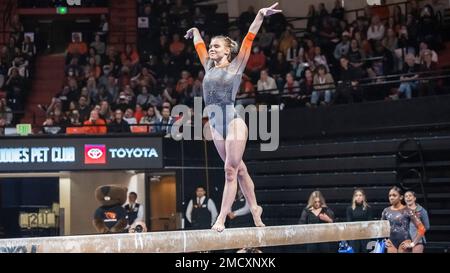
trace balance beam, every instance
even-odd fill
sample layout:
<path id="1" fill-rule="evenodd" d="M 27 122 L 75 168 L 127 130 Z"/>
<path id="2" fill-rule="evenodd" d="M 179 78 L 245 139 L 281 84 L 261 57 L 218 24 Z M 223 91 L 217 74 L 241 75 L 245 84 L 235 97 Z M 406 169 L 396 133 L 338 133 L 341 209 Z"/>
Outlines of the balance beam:
<path id="1" fill-rule="evenodd" d="M 390 231 L 389 221 L 371 221 L 363 222 L 283 226 L 275 226 L 259 228 L 254 227 L 250 228 L 227 229 L 221 233 L 210 230 L 196 230 L 144 233 L 94 235 L 12 239 L 6 239 L 0 240 L 0 253 L 10 252 L 41 253 L 177 253 L 246 248 L 304 244 L 326 242 L 335 242 L 343 240 L 354 240 L 389 237 Z"/>

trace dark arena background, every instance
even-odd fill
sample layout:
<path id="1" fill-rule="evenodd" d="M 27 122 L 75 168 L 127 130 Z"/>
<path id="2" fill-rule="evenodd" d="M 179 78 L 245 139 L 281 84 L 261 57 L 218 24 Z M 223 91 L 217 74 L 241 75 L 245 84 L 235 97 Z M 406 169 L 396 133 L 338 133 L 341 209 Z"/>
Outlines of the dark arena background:
<path id="1" fill-rule="evenodd" d="M 446 253 L 450 247 L 450 1 L 279 0 L 280 13 L 266 17 L 254 40 L 235 102 L 247 108 L 246 123 L 259 134 L 247 142 L 243 159 L 255 186 L 255 193 L 265 227 L 255 227 L 250 208 L 243 196 L 238 194 L 221 234 L 210 229 L 220 211 L 225 182 L 224 165 L 213 142 L 196 130 L 207 124 L 209 115 L 203 113 L 205 105 L 196 105 L 194 98 L 203 96 L 205 71 L 192 40 L 184 38 L 191 27 L 198 28 L 207 48 L 216 35 L 225 35 L 241 44 L 259 10 L 274 4 L 268 0 L 228 1 L 200 0 L 0 0 L 0 252 L 132 252 L 287 253 L 392 252 L 383 245 L 396 240 L 397 228 L 406 228 L 407 252 Z M 415 234 L 416 217 L 424 224 L 426 240 L 414 241 Z M 406 210 L 407 223 L 392 223 L 389 214 Z M 362 189 L 364 202 L 353 201 L 355 189 Z M 177 135 L 173 130 L 183 119 L 185 123 Z M 183 105 L 189 111 L 181 113 L 173 109 Z M 276 144 L 275 149 L 263 150 L 268 143 Z M 396 194 L 402 199 L 397 203 L 389 199 Z"/>

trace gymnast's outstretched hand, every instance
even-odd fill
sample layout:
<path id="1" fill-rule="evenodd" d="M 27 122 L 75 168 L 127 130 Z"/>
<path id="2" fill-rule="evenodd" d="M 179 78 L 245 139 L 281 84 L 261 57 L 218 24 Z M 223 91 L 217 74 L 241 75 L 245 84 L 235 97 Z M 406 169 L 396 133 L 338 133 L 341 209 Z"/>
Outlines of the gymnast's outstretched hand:
<path id="1" fill-rule="evenodd" d="M 194 28 L 189 29 L 186 33 L 184 37 L 186 39 L 190 39 L 194 38 L 194 34 L 195 32 L 199 33 L 199 30 L 198 29 L 194 27 Z"/>
<path id="2" fill-rule="evenodd" d="M 277 7 L 279 3 L 277 2 L 271 6 L 267 8 L 263 8 L 259 10 L 259 14 L 260 13 L 264 16 L 270 16 L 277 13 L 281 13 L 283 11 L 281 10 L 275 9 L 276 5 Z"/>

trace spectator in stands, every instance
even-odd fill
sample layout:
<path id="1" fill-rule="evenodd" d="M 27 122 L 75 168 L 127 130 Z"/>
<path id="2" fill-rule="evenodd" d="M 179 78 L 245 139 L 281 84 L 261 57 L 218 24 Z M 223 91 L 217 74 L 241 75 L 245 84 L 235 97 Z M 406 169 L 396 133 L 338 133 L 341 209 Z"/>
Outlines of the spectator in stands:
<path id="1" fill-rule="evenodd" d="M 349 63 L 348 57 L 343 56 L 340 60 L 340 80 L 338 84 L 336 97 L 335 100 L 337 102 L 342 102 L 353 103 L 355 98 L 362 100 L 364 96 L 358 87 L 359 84 L 358 79 L 360 79 L 360 71 L 352 67 Z"/>
<path id="2" fill-rule="evenodd" d="M 103 100 L 99 102 L 100 109 L 99 110 L 99 115 L 101 119 L 105 120 L 108 125 L 113 119 L 113 114 L 108 101 L 104 100 Z"/>
<path id="3" fill-rule="evenodd" d="M 266 57 L 262 51 L 260 50 L 259 46 L 255 45 L 253 48 L 252 52 L 249 57 L 247 64 L 246 70 L 246 74 L 253 80 L 251 81 L 255 83 L 258 81 L 259 75 L 261 70 L 265 68 L 266 64 Z"/>
<path id="4" fill-rule="evenodd" d="M 24 41 L 22 45 L 22 53 L 26 55 L 30 60 L 33 60 L 36 54 L 36 48 L 34 44 L 31 40 L 30 36 L 26 35 Z"/>
<path id="5" fill-rule="evenodd" d="M 302 212 L 299 224 L 311 224 L 330 223 L 334 223 L 334 214 L 332 210 L 328 208 L 326 204 L 325 199 L 320 191 L 313 191 L 308 199 L 308 203 L 306 207 Z M 330 243 L 317 243 L 315 244 L 308 244 L 307 249 L 308 253 L 331 253 Z"/>
<path id="6" fill-rule="evenodd" d="M 419 58 L 418 63 L 422 65 L 423 64 L 425 63 L 425 53 L 429 51 L 431 52 L 432 56 L 432 62 L 436 63 L 440 63 L 439 62 L 438 54 L 434 50 L 430 50 L 428 44 L 425 42 L 421 42 L 419 48 L 420 49 L 419 54 Z"/>
<path id="7" fill-rule="evenodd" d="M 102 14 L 101 17 L 101 22 L 100 22 L 98 34 L 103 35 L 101 36 L 106 37 L 107 34 L 109 30 L 109 25 L 107 16 L 104 14 Z"/>
<path id="8" fill-rule="evenodd" d="M 373 52 L 371 43 L 366 39 L 365 34 L 364 32 L 355 32 L 354 35 L 354 39 L 357 40 L 360 48 L 362 50 L 363 56 L 367 57 L 372 55 Z"/>
<path id="9" fill-rule="evenodd" d="M 387 29 L 387 34 L 383 40 L 382 43 L 383 43 L 384 47 L 391 51 L 393 54 L 395 51 L 398 47 L 398 41 L 397 34 L 394 29 L 390 28 Z"/>
<path id="10" fill-rule="evenodd" d="M 336 19 L 340 21 L 344 20 L 345 14 L 345 10 L 342 6 L 342 1 L 340 0 L 335 0 L 335 5 L 331 13 L 331 16 Z"/>
<path id="11" fill-rule="evenodd" d="M 106 101 L 110 104 L 112 104 L 114 103 L 113 98 L 103 85 L 100 85 L 98 89 L 98 97 L 94 100 L 97 101 Z"/>
<path id="12" fill-rule="evenodd" d="M 134 112 L 132 108 L 128 108 L 128 110 L 127 108 L 124 114 L 124 116 L 123 118 L 128 124 L 133 125 L 137 124 L 137 121 L 135 117 L 134 116 Z"/>
<path id="13" fill-rule="evenodd" d="M 88 78 L 86 84 L 86 88 L 88 92 L 88 95 L 91 100 L 91 101 L 93 104 L 97 104 L 101 101 L 98 98 L 99 93 L 99 89 L 97 87 L 97 83 L 95 77 L 92 77 L 92 76 Z"/>
<path id="14" fill-rule="evenodd" d="M 121 56 L 122 65 L 127 66 L 131 69 L 136 66 L 139 62 L 140 58 L 138 53 L 136 49 L 130 44 L 127 44 L 124 51 Z"/>
<path id="15" fill-rule="evenodd" d="M 295 62 L 298 56 L 298 55 L 303 54 L 304 50 L 304 49 L 299 43 L 297 39 L 295 39 L 292 41 L 292 45 L 291 47 L 287 49 L 286 57 L 286 61 L 292 64 L 292 66 Z"/>
<path id="16" fill-rule="evenodd" d="M 305 50 L 303 53 L 299 54 L 295 60 L 292 66 L 293 66 L 293 70 L 295 75 L 296 80 L 304 77 L 304 74 L 306 70 L 313 67 L 314 65 L 311 61 L 306 58 Z"/>
<path id="17" fill-rule="evenodd" d="M 259 37 L 258 42 L 258 44 L 265 55 L 268 56 L 270 49 L 270 48 L 275 37 L 275 33 L 271 32 L 268 32 L 266 28 L 263 26 L 262 25 L 261 32 L 258 36 Z"/>
<path id="18" fill-rule="evenodd" d="M 4 45 L 6 46 L 2 46 L 0 54 L 0 58 L 5 65 L 9 66 L 12 61 L 13 57 L 13 52 L 10 51 L 8 47 L 8 46 Z"/>
<path id="19" fill-rule="evenodd" d="M 260 72 L 260 79 L 258 80 L 257 87 L 257 103 L 262 104 L 274 105 L 278 105 L 279 104 L 278 99 L 279 90 L 277 88 L 274 78 L 270 77 L 268 73 L 268 70 L 265 69 Z"/>
<path id="20" fill-rule="evenodd" d="M 135 72 L 130 70 L 130 69 L 128 66 L 124 65 L 120 67 L 120 68 L 117 80 L 119 88 L 124 88 L 130 84 L 131 80 L 131 74 L 134 74 Z M 137 69 L 137 65 L 135 68 Z M 134 68 L 133 69 L 134 71 Z"/>
<path id="21" fill-rule="evenodd" d="M 19 70 L 15 67 L 14 66 L 11 70 L 11 72 L 8 77 L 5 84 L 5 88 L 10 94 L 14 92 L 14 90 L 18 90 L 21 94 L 24 89 L 25 85 L 25 79 L 19 74 Z"/>
<path id="22" fill-rule="evenodd" d="M 169 135 L 170 135 L 172 126 L 174 122 L 174 120 L 170 115 L 170 109 L 166 107 L 165 106 L 162 110 L 162 115 L 160 119 L 158 121 L 158 125 L 154 128 L 156 128 L 156 132 L 161 132 L 165 134 L 166 136 Z"/>
<path id="23" fill-rule="evenodd" d="M 436 76 L 436 73 L 433 72 L 439 69 L 437 63 L 432 61 L 432 53 L 430 50 L 426 50 L 423 54 L 424 58 L 424 62 L 421 66 L 421 72 L 426 72 L 426 73 L 421 74 L 421 78 L 426 78 Z M 435 80 L 425 79 L 421 81 L 419 89 L 419 95 L 422 96 L 431 95 L 435 95 L 437 86 Z"/>
<path id="24" fill-rule="evenodd" d="M 372 210 L 367 201 L 365 193 L 363 189 L 358 188 L 354 190 L 353 194 L 352 203 L 351 205 L 347 207 L 346 212 L 346 222 L 369 221 L 373 221 Z M 355 253 L 367 253 L 367 246 L 368 240 L 355 240 L 350 242 L 350 244 L 353 249 Z"/>
<path id="25" fill-rule="evenodd" d="M 379 16 L 375 15 L 377 16 L 373 16 L 371 20 L 371 24 L 369 27 L 367 31 L 367 38 L 370 42 L 370 40 L 376 41 L 380 41 L 384 38 L 385 32 L 385 28 L 381 21 Z"/>
<path id="26" fill-rule="evenodd" d="M 109 75 L 107 79 L 106 90 L 113 99 L 113 100 L 117 100 L 118 99 L 119 91 L 118 81 L 114 76 L 110 75 Z"/>
<path id="27" fill-rule="evenodd" d="M 131 105 L 135 105 L 136 104 L 136 100 L 134 92 L 130 85 L 126 85 L 123 91 L 123 93 L 127 98 Z"/>
<path id="28" fill-rule="evenodd" d="M 337 44 L 335 49 L 334 52 L 334 56 L 338 61 L 342 56 L 346 56 L 349 52 L 351 46 L 350 39 L 350 33 L 346 31 L 342 33 L 342 39 L 340 43 Z"/>
<path id="29" fill-rule="evenodd" d="M 95 48 L 94 47 L 90 47 L 88 53 L 88 59 L 90 58 L 94 58 L 96 62 L 96 64 L 100 65 L 102 62 L 102 57 L 97 52 Z"/>
<path id="30" fill-rule="evenodd" d="M 79 97 L 77 108 L 76 108 L 80 115 L 80 119 L 82 123 L 83 122 L 85 121 L 90 117 L 91 113 L 91 108 L 88 103 L 89 99 L 88 97 L 84 96 L 80 96 L 80 99 Z"/>
<path id="31" fill-rule="evenodd" d="M 420 205 L 416 203 L 416 193 L 413 191 L 407 191 L 405 194 L 405 200 L 407 207 L 415 213 L 416 217 L 420 219 L 423 224 L 426 231 L 430 229 L 430 224 L 427 210 Z M 426 242 L 425 236 L 423 236 L 412 249 L 412 253 L 423 253 Z M 413 223 L 410 223 L 409 230 L 409 234 L 411 238 L 416 238 L 418 231 L 416 227 Z"/>
<path id="32" fill-rule="evenodd" d="M 82 58 L 87 54 L 88 50 L 86 43 L 84 43 L 79 35 L 79 34 L 74 33 L 72 37 L 74 39 L 73 40 L 69 45 L 66 52 L 67 56 L 67 60 L 70 61 L 73 57 L 77 57 Z"/>
<path id="33" fill-rule="evenodd" d="M 148 87 L 144 85 L 140 89 L 140 94 L 137 96 L 136 101 L 137 104 L 145 107 L 147 105 L 150 103 L 151 95 L 149 94 Z"/>
<path id="34" fill-rule="evenodd" d="M 162 118 L 161 115 L 156 106 L 151 106 L 147 108 L 146 115 L 142 117 L 139 123 L 140 124 L 146 124 L 153 125 L 155 124 Z M 156 127 L 154 126 L 149 126 L 149 133 L 153 133 L 156 132 Z"/>
<path id="35" fill-rule="evenodd" d="M 106 44 L 101 40 L 101 36 L 98 34 L 95 35 L 95 39 L 90 45 L 90 47 L 95 49 L 96 53 L 100 55 L 104 55 L 105 53 L 106 48 Z"/>
<path id="36" fill-rule="evenodd" d="M 16 54 L 14 59 L 13 60 L 12 65 L 8 72 L 8 75 L 10 75 L 12 69 L 17 69 L 19 73 L 20 76 L 26 79 L 29 78 L 29 74 L 28 65 L 29 63 L 22 55 L 19 48 L 15 48 L 15 50 Z"/>
<path id="37" fill-rule="evenodd" d="M 296 38 L 292 32 L 292 26 L 288 26 L 285 31 L 281 34 L 279 47 L 279 51 L 281 51 L 282 52 L 284 56 L 286 56 L 288 49 L 293 47 L 294 40 L 296 40 Z"/>
<path id="38" fill-rule="evenodd" d="M 330 70 L 329 68 L 327 59 L 324 54 L 322 54 L 321 48 L 317 46 L 314 49 L 314 53 L 313 64 L 312 68 L 318 69 L 317 68 L 320 66 L 324 66 L 327 72 L 331 71 Z"/>
<path id="39" fill-rule="evenodd" d="M 173 34 L 172 39 L 173 39 L 171 44 L 170 45 L 169 49 L 171 54 L 176 57 L 180 56 L 181 54 L 184 50 L 186 46 L 184 42 L 180 41 L 180 37 L 179 34 Z"/>
<path id="40" fill-rule="evenodd" d="M 405 58 L 405 64 L 403 67 L 402 75 L 400 78 L 401 81 L 405 81 L 400 84 L 398 91 L 400 95 L 404 95 L 407 99 L 411 99 L 412 97 L 413 91 L 417 88 L 418 84 L 418 81 L 412 81 L 419 78 L 419 74 L 415 74 L 419 72 L 420 72 L 420 67 L 419 65 L 415 63 L 415 58 L 413 54 L 408 54 Z"/>
<path id="41" fill-rule="evenodd" d="M 121 62 L 119 53 L 114 46 L 109 45 L 107 48 L 107 51 L 105 59 L 105 63 L 109 65 L 111 73 L 109 74 L 115 76 L 116 76 L 119 74 L 121 67 L 120 62 Z"/>
<path id="42" fill-rule="evenodd" d="M 285 75 L 291 71 L 291 69 L 290 65 L 286 60 L 283 53 L 280 51 L 276 53 L 276 59 L 272 59 L 272 60 L 269 65 L 269 70 L 270 72 L 274 77 L 277 83 L 277 86 L 281 93 L 282 91 L 283 93 L 285 83 L 283 79 Z"/>
<path id="43" fill-rule="evenodd" d="M 24 31 L 24 27 L 20 20 L 20 18 L 18 14 L 14 14 L 16 15 L 13 15 L 10 22 L 11 36 L 14 40 L 20 44 L 22 42 Z"/>
<path id="44" fill-rule="evenodd" d="M 69 109 L 70 102 L 76 100 L 76 98 L 70 94 L 70 88 L 66 84 L 60 92 L 56 94 L 54 98 L 58 99 L 61 102 L 62 106 L 62 110 L 63 112 L 67 112 Z M 39 105 L 38 106 L 39 108 Z"/>
<path id="45" fill-rule="evenodd" d="M 155 85 L 157 81 L 153 75 L 150 72 L 148 68 L 144 66 L 143 68 L 142 66 L 140 73 L 131 79 L 132 80 L 137 80 L 140 85 L 143 86 L 150 86 Z"/>
<path id="46" fill-rule="evenodd" d="M 361 68 L 363 65 L 364 64 L 363 59 L 365 59 L 364 53 L 361 49 L 358 40 L 354 39 L 351 40 L 350 49 L 348 53 L 348 56 L 351 67 L 352 66 L 355 68 Z"/>
<path id="47" fill-rule="evenodd" d="M 89 119 L 84 122 L 83 124 L 85 133 L 90 134 L 106 134 L 107 132 L 106 122 L 102 119 L 99 116 L 99 114 L 97 110 L 92 110 L 90 113 Z"/>
<path id="48" fill-rule="evenodd" d="M 0 101 L 0 119 L 3 119 L 5 124 L 4 125 L 8 126 L 12 124 L 13 120 L 13 114 L 12 110 L 7 104 L 6 98 L 1 98 Z"/>
<path id="49" fill-rule="evenodd" d="M 299 87 L 299 82 L 295 80 L 293 74 L 291 73 L 287 73 L 286 78 L 286 82 L 284 88 L 282 101 L 281 108 L 282 109 L 285 107 L 293 107 L 298 106 L 299 103 L 298 98 L 300 90 Z"/>
<path id="50" fill-rule="evenodd" d="M 386 243 L 387 253 L 399 253 L 412 252 L 412 250 L 421 240 L 424 235 L 426 230 L 423 224 L 414 211 L 402 204 L 403 200 L 403 195 L 401 189 L 397 187 L 393 187 L 389 192 L 389 201 L 391 206 L 384 209 L 382 213 L 381 220 L 388 220 L 391 228 L 389 238 Z M 413 238 L 411 238 L 410 231 L 410 223 L 414 224 L 417 230 L 417 235 Z"/>
<path id="51" fill-rule="evenodd" d="M 136 105 L 134 111 L 134 117 L 136 120 L 137 121 L 136 124 L 140 123 L 139 122 L 145 114 L 142 106 L 138 104 L 134 104 Z"/>
<path id="52" fill-rule="evenodd" d="M 100 77 L 101 73 L 101 69 L 99 65 L 97 63 L 95 58 L 93 57 L 92 57 L 88 59 L 88 65 L 85 66 L 85 77 L 86 81 L 89 77 L 93 77 L 96 79 Z"/>
<path id="53" fill-rule="evenodd" d="M 300 93 L 298 98 L 302 105 L 306 105 L 307 107 L 311 107 L 310 101 L 311 99 L 312 93 L 314 90 L 314 74 L 312 70 L 308 68 L 307 68 L 304 73 L 304 77 L 301 79 L 300 84 Z"/>
<path id="54" fill-rule="evenodd" d="M 79 59 L 78 57 L 74 57 L 70 60 L 70 64 L 66 66 L 65 71 L 66 76 L 76 79 L 80 78 L 83 74 L 83 70 L 81 66 L 79 64 Z"/>
<path id="55" fill-rule="evenodd" d="M 192 229 L 210 229 L 214 223 L 218 215 L 216 207 L 214 201 L 206 196 L 206 189 L 202 186 L 198 186 L 196 189 L 196 196 L 189 201 L 186 211 L 186 217 L 188 221 L 191 225 Z"/>
<path id="56" fill-rule="evenodd" d="M 63 116 L 62 117 L 62 112 L 58 111 L 56 111 L 47 116 L 47 118 L 43 124 L 43 133 L 48 134 L 54 135 L 55 134 L 60 134 L 65 132 L 65 128 L 67 125 Z"/>
<path id="57" fill-rule="evenodd" d="M 72 110 L 71 110 L 68 117 L 68 121 L 70 125 L 74 126 L 78 126 L 82 125 L 82 123 L 80 119 L 80 116 L 78 110 L 74 109 Z"/>
<path id="58" fill-rule="evenodd" d="M 170 103 L 172 105 L 176 105 L 178 102 L 178 98 L 177 94 L 174 89 L 173 85 L 171 83 L 167 85 L 163 92 L 162 97 L 163 95 L 163 100 Z"/>
<path id="59" fill-rule="evenodd" d="M 52 99 L 51 104 L 47 107 L 43 107 L 42 105 L 38 105 L 39 108 L 43 110 L 46 114 L 48 116 L 53 115 L 56 111 L 63 112 L 63 106 L 62 102 L 59 98 L 55 97 L 53 98 Z"/>
<path id="60" fill-rule="evenodd" d="M 394 57 L 392 52 L 385 47 L 381 41 L 376 41 L 375 44 L 375 49 L 373 57 L 375 57 L 371 65 L 371 69 L 375 72 L 376 76 L 378 76 L 389 75 L 393 73 L 394 67 Z"/>
<path id="61" fill-rule="evenodd" d="M 431 44 L 435 46 L 437 46 L 437 42 L 439 34 L 439 32 L 437 28 L 437 23 L 435 19 L 435 17 L 432 10 L 432 6 L 426 5 L 421 11 L 418 24 L 418 40 L 420 41 L 424 41 Z"/>
<path id="62" fill-rule="evenodd" d="M 102 74 L 98 79 L 98 85 L 101 86 L 107 86 L 108 84 L 108 79 L 112 74 L 112 70 L 110 66 L 111 65 L 104 65 L 102 68 Z"/>
<path id="63" fill-rule="evenodd" d="M 16 47 L 17 43 L 17 40 L 12 36 L 10 36 L 8 45 L 7 46 L 8 50 L 9 50 L 11 55 L 13 56 L 11 57 L 15 57 L 15 51 L 14 51 L 17 46 Z"/>
<path id="64" fill-rule="evenodd" d="M 181 104 L 190 105 L 194 103 L 192 101 L 188 101 L 188 98 L 190 98 L 190 93 L 192 93 L 193 79 L 188 71 L 185 70 L 181 72 L 181 77 L 179 81 L 177 83 L 175 90 L 178 95 L 179 100 L 178 103 Z"/>
<path id="65" fill-rule="evenodd" d="M 328 105 L 331 103 L 332 95 L 335 89 L 334 80 L 331 74 L 327 72 L 327 68 L 323 65 L 319 65 L 317 68 L 317 73 L 314 77 L 314 90 L 311 97 L 311 105 L 316 107 L 323 96 L 324 101 L 320 103 L 324 105 Z"/>
<path id="66" fill-rule="evenodd" d="M 131 132 L 129 123 L 123 118 L 123 113 L 121 109 L 116 109 L 114 113 L 114 119 L 108 125 L 108 132 L 113 133 L 129 133 Z"/>

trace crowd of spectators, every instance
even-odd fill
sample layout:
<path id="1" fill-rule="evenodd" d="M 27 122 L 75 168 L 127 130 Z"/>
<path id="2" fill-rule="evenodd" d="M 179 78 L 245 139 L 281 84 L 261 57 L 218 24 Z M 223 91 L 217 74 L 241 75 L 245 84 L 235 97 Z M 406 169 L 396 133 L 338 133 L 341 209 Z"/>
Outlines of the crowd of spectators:
<path id="1" fill-rule="evenodd" d="M 0 46 L 0 127 L 14 125 L 23 115 L 27 95 L 30 89 L 36 52 L 36 48 L 32 39 L 33 37 L 25 34 L 23 26 L 20 21 L 18 16 L 12 17 L 10 27 L 12 32 L 11 33 L 9 41 L 6 45 Z"/>
<path id="2" fill-rule="evenodd" d="M 439 58 L 437 49 L 440 42 L 437 24 L 431 7 L 418 8 L 417 1 L 411 1 L 406 11 L 395 5 L 391 12 L 367 7 L 364 15 L 351 22 L 347 21 L 345 10 L 337 0 L 333 9 L 329 12 L 323 3 L 309 6 L 306 32 L 298 33 L 282 14 L 268 18 L 256 38 L 241 85 L 241 90 L 237 98 L 237 103 L 276 104 L 285 107 L 309 107 L 374 100 L 409 98 L 440 93 L 439 82 L 422 79 L 438 69 Z M 193 5 L 192 1 L 137 0 L 139 44 L 127 44 L 124 51 L 120 52 L 113 46 L 106 44 L 107 28 L 97 30 L 94 41 L 85 41 L 76 33 L 66 51 L 65 84 L 49 105 L 40 107 L 47 113 L 43 133 L 63 133 L 66 127 L 96 124 L 100 118 L 102 127 L 97 133 L 142 131 L 138 125 L 146 124 L 146 132 L 167 132 L 177 117 L 170 117 L 172 106 L 184 104 L 192 108 L 194 97 L 202 95 L 202 81 L 205 73 L 191 43 L 181 38 L 187 29 L 194 26 L 200 29 L 207 45 L 215 34 L 208 25 L 212 12 Z M 256 14 L 252 6 L 237 19 L 235 24 L 224 29 L 232 39 L 240 42 Z M 27 77 L 20 68 L 11 70 L 12 77 Z M 381 86 L 374 85 L 389 81 L 394 83 Z M 395 74 L 403 76 L 385 78 Z"/>

